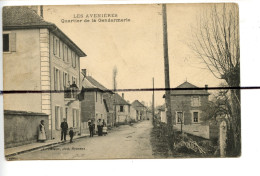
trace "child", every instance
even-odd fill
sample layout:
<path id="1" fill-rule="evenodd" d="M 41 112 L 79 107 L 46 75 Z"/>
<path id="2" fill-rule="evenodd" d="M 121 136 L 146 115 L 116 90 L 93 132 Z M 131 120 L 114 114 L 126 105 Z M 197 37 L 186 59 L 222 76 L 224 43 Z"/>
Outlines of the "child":
<path id="1" fill-rule="evenodd" d="M 107 134 L 107 126 L 105 126 L 107 125 L 103 126 L 103 133 L 105 137 Z"/>
<path id="2" fill-rule="evenodd" d="M 70 138 L 70 143 L 72 143 L 72 141 L 74 134 L 73 128 L 71 127 L 69 132 Z"/>

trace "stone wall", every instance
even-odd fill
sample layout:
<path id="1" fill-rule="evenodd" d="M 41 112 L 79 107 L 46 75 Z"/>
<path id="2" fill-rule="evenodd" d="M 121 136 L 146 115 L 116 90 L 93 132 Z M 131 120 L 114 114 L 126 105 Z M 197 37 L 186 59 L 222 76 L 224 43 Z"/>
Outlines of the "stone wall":
<path id="1" fill-rule="evenodd" d="M 43 113 L 39 113 L 20 111 L 11 111 L 5 110 L 4 113 L 4 136 L 5 148 L 13 147 L 22 145 L 32 143 L 37 141 L 38 133 L 38 128 L 41 120 L 45 120 L 45 128 L 48 139 L 50 137 L 48 127 L 48 115 Z"/>

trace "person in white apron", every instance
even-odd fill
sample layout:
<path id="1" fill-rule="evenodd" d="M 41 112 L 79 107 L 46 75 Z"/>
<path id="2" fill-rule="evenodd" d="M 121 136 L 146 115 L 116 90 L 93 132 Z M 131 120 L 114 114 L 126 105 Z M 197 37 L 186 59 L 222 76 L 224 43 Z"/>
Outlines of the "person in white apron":
<path id="1" fill-rule="evenodd" d="M 38 136 L 38 140 L 39 142 L 43 142 L 46 141 L 46 133 L 44 124 L 44 120 L 41 120 L 39 127 Z"/>

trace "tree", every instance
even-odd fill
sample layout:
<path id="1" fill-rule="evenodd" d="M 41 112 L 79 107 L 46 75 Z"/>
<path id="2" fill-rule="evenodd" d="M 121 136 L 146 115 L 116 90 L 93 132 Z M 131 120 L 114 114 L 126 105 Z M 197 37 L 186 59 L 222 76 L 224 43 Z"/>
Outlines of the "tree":
<path id="1" fill-rule="evenodd" d="M 208 11 L 203 13 L 198 21 L 197 27 L 192 34 L 193 39 L 190 45 L 191 48 L 199 58 L 203 61 L 206 66 L 216 78 L 225 80 L 230 88 L 231 93 L 231 130 L 232 136 L 227 140 L 231 141 L 232 146 L 229 146 L 232 152 L 229 156 L 239 156 L 241 152 L 241 124 L 240 89 L 240 50 L 239 25 L 238 6 L 235 4 L 216 4 Z"/>

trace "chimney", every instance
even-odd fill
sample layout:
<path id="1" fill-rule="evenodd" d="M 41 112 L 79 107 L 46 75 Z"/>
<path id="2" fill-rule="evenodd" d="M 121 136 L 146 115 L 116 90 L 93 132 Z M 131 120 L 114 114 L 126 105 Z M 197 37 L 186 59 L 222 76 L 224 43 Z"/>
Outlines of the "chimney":
<path id="1" fill-rule="evenodd" d="M 82 72 L 83 76 L 87 77 L 85 76 L 87 76 L 86 73 L 86 69 L 82 69 Z"/>
<path id="2" fill-rule="evenodd" d="M 31 9 L 37 14 L 43 18 L 43 6 L 41 5 L 39 6 L 30 6 Z"/>
<path id="3" fill-rule="evenodd" d="M 208 85 L 206 83 L 205 88 L 205 90 L 208 91 Z"/>
<path id="4" fill-rule="evenodd" d="M 124 93 L 122 93 L 122 97 L 124 100 Z"/>

